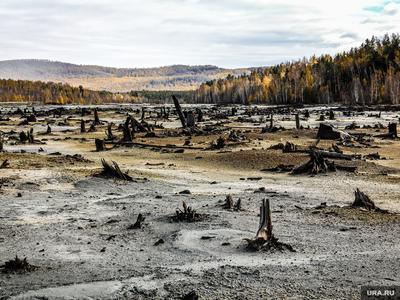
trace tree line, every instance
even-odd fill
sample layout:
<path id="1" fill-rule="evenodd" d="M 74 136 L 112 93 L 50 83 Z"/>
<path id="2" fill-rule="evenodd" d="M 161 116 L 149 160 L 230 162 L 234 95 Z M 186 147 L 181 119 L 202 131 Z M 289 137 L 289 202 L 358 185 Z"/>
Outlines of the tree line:
<path id="1" fill-rule="evenodd" d="M 115 94 L 105 91 L 94 91 L 85 89 L 81 86 L 77 87 L 73 87 L 67 84 L 48 82 L 4 79 L 0 79 L 0 102 L 22 102 L 46 104 L 56 104 L 60 105 L 69 104 L 79 104 L 81 105 L 90 104 L 113 103 L 133 101 L 133 98 L 127 94 Z"/>
<path id="2" fill-rule="evenodd" d="M 315 56 L 297 61 L 284 63 L 270 67 L 255 69 L 249 74 L 244 74 L 237 77 L 229 75 L 224 79 L 209 81 L 201 85 L 194 95 L 194 102 L 203 103 L 274 104 L 321 104 L 340 103 L 348 105 L 393 104 L 400 104 L 400 37 L 398 33 L 391 35 L 386 35 L 381 39 L 374 37 L 368 39 L 359 47 L 333 56 L 329 55 Z"/>

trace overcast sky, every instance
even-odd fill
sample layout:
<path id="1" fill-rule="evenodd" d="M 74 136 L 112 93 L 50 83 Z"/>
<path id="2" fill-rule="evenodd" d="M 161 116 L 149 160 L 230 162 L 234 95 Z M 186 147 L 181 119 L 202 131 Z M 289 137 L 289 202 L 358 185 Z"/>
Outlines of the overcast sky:
<path id="1" fill-rule="evenodd" d="M 146 67 L 177 64 L 211 64 L 223 67 L 236 67 L 263 66 L 321 53 L 335 53 L 357 45 L 372 35 L 381 36 L 385 33 L 400 32 L 400 1 L 367 0 L 216 0 L 0 0 L 0 60 L 30 58 L 47 59 L 82 64 L 93 64 L 120 67 Z"/>

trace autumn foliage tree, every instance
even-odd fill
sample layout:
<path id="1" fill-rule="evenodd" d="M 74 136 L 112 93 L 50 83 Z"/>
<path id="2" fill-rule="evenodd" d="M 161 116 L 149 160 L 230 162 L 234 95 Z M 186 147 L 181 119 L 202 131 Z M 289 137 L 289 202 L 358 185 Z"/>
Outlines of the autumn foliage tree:
<path id="1" fill-rule="evenodd" d="M 270 67 L 257 69 L 248 74 L 236 77 L 229 76 L 223 80 L 213 80 L 202 84 L 196 92 L 194 98 L 195 102 L 210 103 L 237 103 L 246 104 L 250 103 L 275 104 L 319 104 L 342 103 L 348 105 L 390 104 L 400 104 L 400 37 L 397 33 L 391 36 L 386 35 L 381 39 L 374 37 L 365 41 L 361 46 L 339 54 L 335 56 L 325 55 L 318 57 L 314 56 L 308 59 L 285 63 Z"/>

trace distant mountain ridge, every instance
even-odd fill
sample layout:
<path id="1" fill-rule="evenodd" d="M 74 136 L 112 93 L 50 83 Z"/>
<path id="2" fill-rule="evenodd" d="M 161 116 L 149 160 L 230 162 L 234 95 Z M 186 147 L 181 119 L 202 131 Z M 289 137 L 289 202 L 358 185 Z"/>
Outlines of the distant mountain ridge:
<path id="1" fill-rule="evenodd" d="M 224 69 L 210 65 L 191 66 L 183 65 L 175 65 L 156 68 L 117 68 L 92 65 L 79 65 L 55 61 L 34 59 L 26 59 L 22 60 L 14 60 L 0 61 L 0 78 L 5 79 L 43 81 L 50 81 L 68 83 L 74 86 L 81 85 L 87 88 L 95 90 L 105 90 L 115 92 L 127 92 L 133 90 L 184 90 L 195 89 L 202 83 L 209 80 L 224 78 L 227 74 L 238 75 L 247 71 L 247 69 Z"/>

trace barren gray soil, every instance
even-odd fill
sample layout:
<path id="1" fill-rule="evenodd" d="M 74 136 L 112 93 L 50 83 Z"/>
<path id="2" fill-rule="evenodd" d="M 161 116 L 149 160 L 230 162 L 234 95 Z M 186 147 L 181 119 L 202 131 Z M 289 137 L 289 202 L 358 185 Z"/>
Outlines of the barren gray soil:
<path id="1" fill-rule="evenodd" d="M 379 213 L 347 208 L 354 199 L 354 191 L 357 187 L 367 192 L 378 206 L 396 213 L 400 213 L 400 189 L 397 173 L 380 175 L 373 172 L 354 174 L 339 172 L 316 176 L 279 174 L 259 171 L 264 167 L 262 162 L 256 163 L 256 168 L 229 167 L 233 164 L 214 157 L 212 152 L 185 151 L 185 155 L 155 152 L 148 149 L 122 147 L 102 153 L 93 153 L 93 142 L 81 144 L 70 141 L 49 141 L 44 147 L 45 154 L 21 154 L 17 157 L 10 155 L 11 168 L 1 170 L 0 215 L 0 265 L 18 255 L 39 268 L 31 272 L 17 273 L 0 273 L 0 299 L 179 299 L 193 291 L 202 299 L 359 299 L 361 285 L 400 285 L 400 215 Z M 246 249 L 245 238 L 253 238 L 258 228 L 260 202 L 266 198 L 271 202 L 274 235 L 281 241 L 292 245 L 296 252 L 251 252 Z M 118 161 L 123 170 L 128 170 L 135 182 L 92 177 L 99 170 L 101 157 Z M 176 209 L 182 206 L 182 200 L 207 217 L 202 221 L 190 223 L 171 221 Z M 243 210 L 237 212 L 223 209 L 221 205 L 229 193 L 236 200 L 241 197 Z M 46 154 L 59 150 L 62 154 L 79 153 L 93 162 L 68 161 L 63 155 L 57 159 Z M 146 218 L 142 229 L 127 229 L 134 223 L 140 212 Z M 381 166 L 397 166 L 397 160 L 376 166 L 377 171 Z M 6 145 L 5 150 L 12 152 L 18 146 Z M 327 202 L 328 208 L 315 208 L 323 202 Z M 190 190 L 192 194 L 179 194 L 184 190 Z M 287 139 L 285 134 L 272 139 Z M 262 177 L 258 180 L 248 180 L 252 177 Z M 242 148 L 254 148 L 256 144 Z M 165 242 L 155 245 L 161 239 Z"/>

